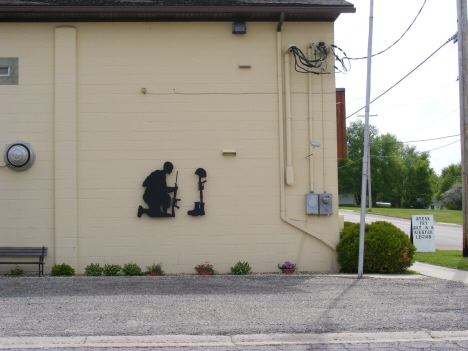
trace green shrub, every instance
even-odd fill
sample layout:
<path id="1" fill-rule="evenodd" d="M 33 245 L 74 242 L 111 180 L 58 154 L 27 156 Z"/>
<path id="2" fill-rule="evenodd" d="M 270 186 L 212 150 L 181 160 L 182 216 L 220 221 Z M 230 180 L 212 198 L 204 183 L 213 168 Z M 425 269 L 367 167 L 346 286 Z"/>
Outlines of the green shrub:
<path id="1" fill-rule="evenodd" d="M 103 268 L 103 274 L 106 276 L 117 276 L 122 269 L 123 268 L 119 265 L 109 264 L 105 264 Z"/>
<path id="2" fill-rule="evenodd" d="M 101 276 L 103 273 L 103 269 L 104 268 L 100 267 L 99 263 L 95 264 L 91 263 L 85 269 L 85 275 L 92 276 Z"/>
<path id="3" fill-rule="evenodd" d="M 355 224 L 355 223 L 350 222 L 346 221 L 344 223 L 344 227 L 342 231 L 340 233 L 340 240 L 342 239 L 343 235 L 343 234 L 347 228 Z"/>
<path id="4" fill-rule="evenodd" d="M 378 221 L 371 224 L 365 224 L 364 257 L 364 265 L 363 269 L 365 273 L 400 273 L 404 271 L 413 264 L 414 254 L 416 249 L 404 232 L 390 223 L 382 221 Z M 342 238 L 337 246 L 338 262 L 341 267 L 341 271 L 345 273 L 356 273 L 358 269 L 359 241 L 360 223 L 351 225 L 347 225 L 342 232 Z"/>
<path id="5" fill-rule="evenodd" d="M 71 276 L 75 274 L 75 270 L 70 266 L 67 264 L 64 263 L 60 265 L 54 265 L 51 270 L 51 275 L 54 276 Z"/>
<path id="6" fill-rule="evenodd" d="M 142 271 L 140 267 L 136 264 L 131 262 L 126 264 L 125 264 L 123 268 L 122 269 L 123 275 L 128 276 L 140 276 L 142 275 Z"/>
<path id="7" fill-rule="evenodd" d="M 162 263 L 158 263 L 158 264 L 153 263 L 151 266 L 147 266 L 148 272 L 149 274 L 153 274 L 159 272 L 160 275 L 163 275 L 164 273 L 164 271 L 162 269 Z"/>
<path id="8" fill-rule="evenodd" d="M 10 273 L 12 277 L 13 276 L 19 276 L 23 274 L 25 272 L 16 265 L 14 269 L 11 269 Z"/>
<path id="9" fill-rule="evenodd" d="M 245 275 L 250 274 L 252 270 L 248 262 L 244 262 L 238 261 L 234 266 L 230 268 L 231 274 L 238 275 Z"/>

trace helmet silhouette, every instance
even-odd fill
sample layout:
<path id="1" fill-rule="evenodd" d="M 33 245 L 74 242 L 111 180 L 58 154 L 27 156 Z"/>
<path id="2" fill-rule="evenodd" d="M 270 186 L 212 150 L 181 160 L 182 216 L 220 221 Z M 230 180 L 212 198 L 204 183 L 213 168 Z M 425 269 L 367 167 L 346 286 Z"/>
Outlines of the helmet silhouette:
<path id="1" fill-rule="evenodd" d="M 195 174 L 203 178 L 205 178 L 207 175 L 206 171 L 202 168 L 198 168 L 195 172 Z"/>

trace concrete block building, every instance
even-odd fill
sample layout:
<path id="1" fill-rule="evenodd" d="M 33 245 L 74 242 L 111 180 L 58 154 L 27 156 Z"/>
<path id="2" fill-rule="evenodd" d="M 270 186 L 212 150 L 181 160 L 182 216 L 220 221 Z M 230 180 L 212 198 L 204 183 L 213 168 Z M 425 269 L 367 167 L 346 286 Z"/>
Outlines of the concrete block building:
<path id="1" fill-rule="evenodd" d="M 143 267 L 159 261 L 167 273 L 194 273 L 195 265 L 208 261 L 222 274 L 239 261 L 248 261 L 255 272 L 274 272 L 278 263 L 293 261 L 303 271 L 338 271 L 335 248 L 339 239 L 335 84 L 332 53 L 314 75 L 295 71 L 295 56 L 287 49 L 292 45 L 306 53 L 321 44 L 325 48 L 334 43 L 334 22 L 340 14 L 355 12 L 353 5 L 343 0 L 222 0 L 200 1 L 5 0 L 0 3 L 0 137 L 6 167 L 0 169 L 0 246 L 48 246 L 45 269 L 46 274 L 54 264 L 68 263 L 81 274 L 89 263 L 122 264 L 132 261 Z M 155 169 L 166 183 L 156 212 L 168 216 L 150 216 L 137 210 L 150 206 L 143 197 L 148 188 L 142 184 Z M 204 215 L 190 215 L 202 203 Z M 177 175 L 177 207 L 172 207 Z M 309 207 L 322 207 L 319 213 L 307 214 Z M 173 171 L 164 173 L 165 162 L 172 163 Z M 207 173 L 203 178 L 194 173 L 201 168 Z M 0 272 L 8 272 L 12 267 L 0 265 Z"/>

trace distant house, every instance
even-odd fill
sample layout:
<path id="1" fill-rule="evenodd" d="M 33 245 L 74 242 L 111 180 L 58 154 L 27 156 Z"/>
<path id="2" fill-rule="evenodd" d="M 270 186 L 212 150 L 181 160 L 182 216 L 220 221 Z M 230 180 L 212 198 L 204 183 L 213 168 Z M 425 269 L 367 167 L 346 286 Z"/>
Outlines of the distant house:
<path id="1" fill-rule="evenodd" d="M 357 205 L 354 195 L 355 194 L 339 194 L 339 204 L 340 206 L 353 205 Z"/>
<path id="2" fill-rule="evenodd" d="M 443 207 L 439 200 L 438 200 L 434 197 L 433 196 L 432 201 L 431 205 L 427 208 L 430 209 L 435 210 L 439 210 L 443 209 Z"/>

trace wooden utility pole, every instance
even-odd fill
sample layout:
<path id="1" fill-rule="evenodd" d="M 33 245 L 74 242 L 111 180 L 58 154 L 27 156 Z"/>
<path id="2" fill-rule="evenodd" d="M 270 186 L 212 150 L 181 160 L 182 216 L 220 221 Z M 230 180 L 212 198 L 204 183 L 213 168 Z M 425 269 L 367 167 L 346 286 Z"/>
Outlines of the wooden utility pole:
<path id="1" fill-rule="evenodd" d="M 369 141 L 368 146 L 367 160 L 368 162 L 368 195 L 369 193 L 368 200 L 368 204 L 369 212 L 372 212 L 372 200 L 371 181 L 371 161 L 370 157 L 371 147 L 373 143 Z M 377 117 L 378 115 L 376 114 L 374 115 L 369 115 L 369 119 L 371 117 Z M 365 117 L 365 115 L 356 115 L 359 117 Z"/>
<path id="2" fill-rule="evenodd" d="M 457 0 L 458 28 L 459 58 L 459 85 L 460 107 L 460 128 L 461 132 L 462 172 L 462 184 L 463 214 L 463 257 L 468 257 L 468 235 L 467 231 L 468 217 L 468 189 L 467 185 L 468 163 L 467 159 L 468 155 L 468 85 L 468 31 L 467 0 Z"/>

